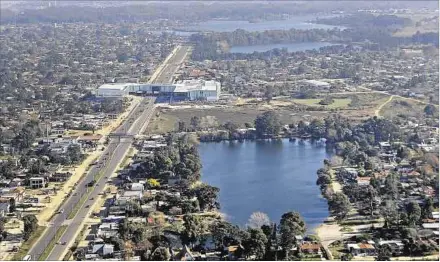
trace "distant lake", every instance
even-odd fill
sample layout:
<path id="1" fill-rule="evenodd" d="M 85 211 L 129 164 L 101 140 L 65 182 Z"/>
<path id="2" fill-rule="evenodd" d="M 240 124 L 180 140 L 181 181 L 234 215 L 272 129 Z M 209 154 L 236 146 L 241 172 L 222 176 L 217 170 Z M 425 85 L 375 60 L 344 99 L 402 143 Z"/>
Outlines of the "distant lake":
<path id="1" fill-rule="evenodd" d="M 286 139 L 274 141 L 250 141 L 240 142 L 236 141 L 215 143 L 201 143 L 199 149 L 202 162 L 202 181 L 220 188 L 219 200 L 221 207 L 221 212 L 226 214 L 228 221 L 245 227 L 249 217 L 253 212 L 260 211 L 268 214 L 271 220 L 278 224 L 283 213 L 294 210 L 300 212 L 307 224 L 309 231 L 313 230 L 328 217 L 327 201 L 321 197 L 319 188 L 316 184 L 317 177 L 316 171 L 323 166 L 323 160 L 329 157 L 324 146 L 313 144 L 307 141 L 303 142 L 290 142 Z"/>
<path id="2" fill-rule="evenodd" d="M 277 48 L 281 49 L 283 48 L 287 48 L 289 52 L 303 51 L 307 50 L 318 49 L 325 46 L 329 46 L 333 44 L 326 42 L 305 42 L 303 43 L 298 43 L 276 44 L 259 45 L 245 46 L 232 46 L 229 51 L 231 53 L 252 53 L 256 51 L 257 52 L 264 52 Z"/>
<path id="3" fill-rule="evenodd" d="M 248 31 L 254 31 L 277 30 L 288 30 L 293 28 L 298 29 L 331 29 L 338 26 L 311 23 L 306 21 L 312 21 L 317 17 L 311 16 L 300 16 L 292 18 L 286 20 L 266 21 L 259 22 L 255 23 L 251 23 L 248 21 L 243 21 L 239 20 L 235 21 L 221 20 L 211 20 L 204 22 L 202 22 L 197 25 L 193 26 L 189 26 L 185 28 L 186 30 L 199 31 L 231 32 L 238 29 L 242 29 Z"/>

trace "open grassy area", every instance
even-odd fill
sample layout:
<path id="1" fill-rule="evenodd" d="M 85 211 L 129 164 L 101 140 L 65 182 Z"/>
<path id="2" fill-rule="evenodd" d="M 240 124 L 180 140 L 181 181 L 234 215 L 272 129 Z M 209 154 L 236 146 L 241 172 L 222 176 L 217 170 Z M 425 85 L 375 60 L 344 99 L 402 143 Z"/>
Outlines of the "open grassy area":
<path id="1" fill-rule="evenodd" d="M 160 133 L 164 132 L 173 131 L 176 127 L 179 120 L 175 117 L 171 115 L 166 115 L 159 113 L 159 116 L 153 116 L 153 117 L 146 129 L 146 134 L 153 133 Z"/>
<path id="2" fill-rule="evenodd" d="M 418 31 L 421 33 L 433 32 L 437 32 L 439 31 L 438 26 L 438 17 L 436 20 L 435 15 L 431 14 L 398 14 L 398 16 L 405 17 L 410 19 L 414 22 L 411 25 L 407 26 L 393 34 L 395 36 L 404 37 L 408 37 L 414 35 Z M 421 24 L 417 24 L 418 21 Z"/>
<path id="3" fill-rule="evenodd" d="M 160 116 L 153 118 L 148 127 L 146 132 L 147 134 L 156 133 L 166 133 L 175 130 L 179 121 L 185 122 L 186 126 L 190 126 L 190 119 L 194 116 L 202 117 L 213 116 L 220 125 L 230 121 L 243 128 L 245 123 L 249 123 L 253 124 L 256 117 L 266 111 L 271 110 L 275 110 L 279 114 L 280 118 L 283 123 L 290 123 L 301 120 L 309 120 L 315 117 L 321 118 L 326 116 L 327 112 L 318 111 L 302 112 L 300 113 L 289 107 L 273 107 L 261 105 L 247 105 L 245 106 L 217 107 L 215 108 L 200 108 L 170 109 L 162 108 L 157 111 L 160 112 Z"/>
<path id="4" fill-rule="evenodd" d="M 49 243 L 43 252 L 38 259 L 40 261 L 46 261 L 51 252 L 56 244 L 59 240 L 67 228 L 67 225 L 62 225 L 57 231 L 54 237 Z"/>
<path id="5" fill-rule="evenodd" d="M 413 117 L 419 119 L 421 119 L 425 117 L 424 109 L 426 105 L 409 100 L 403 99 L 396 97 L 394 97 L 392 101 L 383 106 L 380 111 L 380 115 L 386 118 L 392 119 L 404 117 Z"/>
<path id="6" fill-rule="evenodd" d="M 30 249 L 38 239 L 43 233 L 46 228 L 47 227 L 42 226 L 38 226 L 35 232 L 33 232 L 28 240 L 23 243 L 19 250 L 13 257 L 11 260 L 14 261 L 18 261 L 22 260 L 24 256 L 26 256 Z"/>
<path id="7" fill-rule="evenodd" d="M 343 98 L 341 99 L 335 98 L 333 103 L 328 105 L 320 105 L 319 103 L 322 99 L 318 98 L 320 99 L 293 99 L 293 102 L 299 104 L 303 105 L 312 106 L 324 107 L 330 109 L 342 108 L 346 107 L 350 104 L 351 100 L 352 99 Z"/>

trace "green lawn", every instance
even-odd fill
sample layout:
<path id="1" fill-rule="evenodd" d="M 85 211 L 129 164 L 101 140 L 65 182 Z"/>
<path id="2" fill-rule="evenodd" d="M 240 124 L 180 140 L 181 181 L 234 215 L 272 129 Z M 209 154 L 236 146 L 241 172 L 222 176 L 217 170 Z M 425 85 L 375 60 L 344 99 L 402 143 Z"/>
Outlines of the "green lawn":
<path id="1" fill-rule="evenodd" d="M 59 240 L 67 228 L 67 225 L 62 225 L 57 231 L 55 235 L 51 240 L 43 252 L 38 259 L 40 261 L 46 261 L 51 252 L 56 244 Z"/>
<path id="2" fill-rule="evenodd" d="M 47 227 L 42 226 L 38 226 L 35 232 L 33 232 L 28 240 L 24 242 L 17 253 L 13 255 L 12 261 L 18 261 L 22 260 L 24 256 L 26 256 L 30 249 L 37 240 L 43 233 L 46 228 Z"/>
<path id="3" fill-rule="evenodd" d="M 328 248 L 330 251 L 333 257 L 333 260 L 339 260 L 341 256 L 345 250 L 344 246 L 342 242 L 337 242 L 337 244 L 331 244 Z"/>
<path id="4" fill-rule="evenodd" d="M 347 107 L 350 103 L 351 101 L 352 100 L 347 98 L 343 98 L 337 99 L 339 98 L 334 98 L 334 102 L 332 104 L 328 105 L 320 105 L 319 102 L 323 99 L 321 98 L 317 99 L 293 99 L 293 102 L 299 104 L 310 106 L 326 107 L 327 108 L 331 109 Z"/>

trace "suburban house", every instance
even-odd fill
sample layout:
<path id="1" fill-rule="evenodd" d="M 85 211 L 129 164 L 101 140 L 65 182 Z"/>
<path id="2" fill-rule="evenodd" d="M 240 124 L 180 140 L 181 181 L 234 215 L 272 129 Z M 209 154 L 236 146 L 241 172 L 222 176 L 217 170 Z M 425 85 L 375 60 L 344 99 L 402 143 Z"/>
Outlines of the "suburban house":
<path id="1" fill-rule="evenodd" d="M 375 248 L 372 244 L 368 243 L 347 243 L 346 245 L 346 249 L 354 256 L 374 256 L 376 252 Z"/>

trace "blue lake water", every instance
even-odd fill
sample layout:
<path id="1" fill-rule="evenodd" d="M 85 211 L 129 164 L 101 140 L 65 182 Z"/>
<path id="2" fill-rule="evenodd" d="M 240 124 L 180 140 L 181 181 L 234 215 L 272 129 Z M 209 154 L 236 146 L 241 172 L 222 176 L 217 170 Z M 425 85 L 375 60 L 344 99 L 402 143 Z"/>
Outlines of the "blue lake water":
<path id="1" fill-rule="evenodd" d="M 277 48 L 281 49 L 286 47 L 289 52 L 303 51 L 307 50 L 318 49 L 325 46 L 329 46 L 333 44 L 326 42 L 304 42 L 302 43 L 297 43 L 275 44 L 258 45 L 246 46 L 234 46 L 230 48 L 229 52 L 232 53 L 247 53 L 260 52 L 264 52 Z"/>
<path id="2" fill-rule="evenodd" d="M 202 181 L 220 188 L 219 198 L 221 210 L 230 222 L 245 226 L 249 217 L 253 212 L 260 211 L 269 215 L 270 219 L 278 224 L 282 214 L 292 210 L 300 212 L 307 224 L 309 230 L 313 230 L 328 217 L 327 201 L 321 196 L 319 188 L 316 184 L 316 171 L 323 166 L 323 160 L 329 156 L 324 147 L 307 142 L 290 142 L 286 139 L 275 141 L 258 141 L 207 143 L 201 143 L 199 149 L 202 162 Z"/>
<path id="3" fill-rule="evenodd" d="M 200 31 L 230 32 L 234 31 L 238 29 L 242 29 L 248 31 L 280 30 L 299 29 L 307 30 L 308 29 L 331 29 L 336 27 L 332 25 L 318 24 L 307 22 L 315 19 L 317 17 L 309 16 L 298 16 L 286 20 L 266 21 L 259 22 L 255 23 L 251 23 L 248 21 L 243 21 L 239 20 L 235 21 L 221 20 L 211 20 L 204 22 L 199 23 L 198 25 L 186 27 L 187 30 Z"/>

